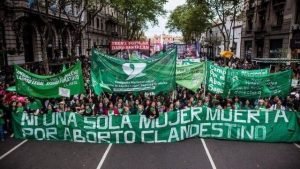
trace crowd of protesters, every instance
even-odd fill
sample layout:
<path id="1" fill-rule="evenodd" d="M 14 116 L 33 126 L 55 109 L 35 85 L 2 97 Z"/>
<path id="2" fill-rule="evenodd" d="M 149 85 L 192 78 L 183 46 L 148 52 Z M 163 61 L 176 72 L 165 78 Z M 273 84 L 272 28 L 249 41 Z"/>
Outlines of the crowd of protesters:
<path id="1" fill-rule="evenodd" d="M 199 86 L 199 90 L 195 93 L 180 87 L 173 91 L 166 93 L 154 94 L 145 92 L 135 93 L 125 93 L 121 94 L 111 93 L 105 93 L 100 96 L 97 96 L 92 93 L 89 87 L 89 68 L 90 66 L 88 58 L 83 57 L 78 59 L 82 60 L 83 72 L 85 80 L 86 93 L 65 98 L 53 99 L 40 99 L 21 96 L 18 95 L 14 92 L 7 92 L 6 89 L 14 83 L 0 83 L 0 140 L 4 141 L 4 133 L 12 134 L 11 122 L 13 113 L 21 113 L 26 112 L 35 115 L 64 112 L 75 112 L 84 116 L 135 115 L 144 115 L 151 119 L 154 119 L 165 113 L 191 107 L 202 106 L 219 109 L 242 109 L 246 110 L 250 109 L 263 110 L 277 110 L 300 111 L 300 92 L 294 89 L 289 96 L 282 98 L 275 96 L 269 98 L 245 99 L 240 99 L 239 97 L 229 98 L 223 98 L 218 95 L 207 92 L 203 85 Z M 232 60 L 225 62 L 221 60 L 215 62 L 221 66 L 226 66 L 238 69 L 256 69 L 258 66 L 245 60 L 233 59 Z M 300 66 L 293 68 L 295 78 L 300 78 Z M 40 72 L 36 67 L 27 67 L 26 68 L 33 72 L 39 73 Z M 62 69 L 51 70 L 53 72 L 57 72 Z M 35 70 L 30 69 L 35 68 Z"/>

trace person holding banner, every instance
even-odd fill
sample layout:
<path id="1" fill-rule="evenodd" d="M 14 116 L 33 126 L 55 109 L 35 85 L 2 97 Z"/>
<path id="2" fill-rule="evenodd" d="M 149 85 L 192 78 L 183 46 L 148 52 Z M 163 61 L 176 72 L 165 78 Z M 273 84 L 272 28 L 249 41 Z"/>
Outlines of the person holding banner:
<path id="1" fill-rule="evenodd" d="M 139 104 L 138 107 L 136 114 L 143 115 L 145 114 L 144 110 L 144 106 L 141 104 Z"/>
<path id="2" fill-rule="evenodd" d="M 234 99 L 234 101 L 233 108 L 237 110 L 240 110 L 241 108 L 242 107 L 238 97 L 236 96 Z"/>
<path id="3" fill-rule="evenodd" d="M 104 115 L 110 116 L 115 115 L 115 116 L 119 115 L 119 112 L 117 108 L 115 108 L 113 102 L 109 102 L 109 106 L 107 110 L 106 108 L 106 112 L 105 110 Z"/>
<path id="4" fill-rule="evenodd" d="M 281 100 L 278 100 L 277 103 L 272 105 L 270 109 L 271 110 L 285 110 L 285 108 L 286 107 L 282 106 L 282 104 Z"/>
<path id="5" fill-rule="evenodd" d="M 244 110 L 248 110 L 253 109 L 251 105 L 250 106 L 250 101 L 247 99 L 245 102 L 245 103 L 242 108 Z"/>
<path id="6" fill-rule="evenodd" d="M 147 110 L 146 108 L 146 113 L 145 114 L 147 118 L 151 119 L 155 119 L 159 117 L 159 113 L 157 107 L 156 108 L 156 104 L 154 101 L 152 102 L 150 108 L 149 106 Z"/>
<path id="7" fill-rule="evenodd" d="M 104 107 L 102 102 L 98 102 L 100 103 L 98 105 L 94 107 L 93 114 L 94 116 L 99 115 L 105 115 L 105 111 L 106 111 Z"/>
<path id="8" fill-rule="evenodd" d="M 121 114 L 124 115 L 130 115 L 131 113 L 128 105 L 125 105 L 123 110 Z"/>

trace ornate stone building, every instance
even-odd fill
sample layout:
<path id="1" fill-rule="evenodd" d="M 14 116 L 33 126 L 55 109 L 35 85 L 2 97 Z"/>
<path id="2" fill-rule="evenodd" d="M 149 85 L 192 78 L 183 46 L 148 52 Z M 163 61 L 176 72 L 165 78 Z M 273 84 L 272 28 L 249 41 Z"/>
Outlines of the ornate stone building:
<path id="1" fill-rule="evenodd" d="M 93 19 L 87 27 L 85 34 L 85 48 L 89 50 L 93 47 L 101 48 L 102 49 L 107 50 L 109 49 L 109 45 L 111 41 L 118 40 L 126 39 L 126 30 L 123 24 L 121 24 L 125 22 L 123 15 L 118 11 L 113 8 L 109 7 L 106 7 L 94 18 Z"/>
<path id="2" fill-rule="evenodd" d="M 300 41 L 299 31 L 300 29 L 300 0 L 246 0 L 244 7 L 244 22 L 242 32 L 242 37 L 241 58 L 248 58 L 258 62 L 265 63 L 283 62 L 281 63 L 299 62 L 294 59 L 299 59 L 299 54 L 300 45 L 296 43 Z"/>
<path id="3" fill-rule="evenodd" d="M 71 49 L 75 47 L 75 56 L 88 55 L 89 50 L 93 47 L 107 47 L 108 43 L 113 39 L 121 39 L 125 38 L 122 33 L 123 27 L 119 19 L 122 14 L 115 12 L 113 8 L 108 7 L 104 8 L 96 17 L 90 18 L 90 12 L 86 11 L 80 14 L 82 6 L 71 4 L 65 7 L 66 14 L 59 12 L 56 6 L 58 1 L 53 0 L 53 3 L 49 3 L 48 14 L 48 22 L 51 28 L 50 31 L 46 32 L 49 37 L 46 53 L 50 61 L 59 62 L 57 61 L 71 56 Z M 6 65 L 21 64 L 33 62 L 38 62 L 42 61 L 42 38 L 45 34 L 42 29 L 46 26 L 42 16 L 46 15 L 46 11 L 44 1 L 38 1 L 38 6 L 36 0 L 1 0 L 0 4 L 0 66 Z M 85 27 L 81 33 L 80 40 L 74 45 L 74 40 L 75 28 L 83 25 L 88 18 L 92 21 Z"/>

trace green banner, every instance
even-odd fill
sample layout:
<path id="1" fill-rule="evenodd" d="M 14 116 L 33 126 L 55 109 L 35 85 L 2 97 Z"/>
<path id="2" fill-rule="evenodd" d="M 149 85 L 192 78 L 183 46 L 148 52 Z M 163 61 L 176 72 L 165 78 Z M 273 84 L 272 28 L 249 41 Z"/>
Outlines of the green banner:
<path id="1" fill-rule="evenodd" d="M 106 55 L 96 50 L 93 50 L 91 61 L 91 86 L 95 93 L 99 95 L 101 92 L 109 90 L 113 92 L 128 92 L 149 91 L 157 93 L 160 92 L 167 92 L 175 88 L 175 80 L 176 58 L 176 50 L 167 51 L 163 56 L 158 56 L 157 59 L 148 59 L 133 61 L 128 61 Z M 103 86 L 107 86 L 104 89 Z"/>
<path id="2" fill-rule="evenodd" d="M 244 98 L 248 98 L 251 94 L 252 89 L 252 85 L 248 85 L 247 88 L 248 86 L 248 92 L 244 92 L 247 90 L 245 87 L 246 86 L 236 86 L 233 93 L 232 91 L 231 91 L 233 87 L 233 84 L 237 81 L 244 78 L 244 77 L 248 78 L 252 80 L 258 78 L 260 78 L 269 74 L 269 69 L 265 69 L 249 70 L 243 70 L 231 69 L 227 69 L 226 79 L 225 88 L 225 92 L 224 90 L 225 95 L 230 97 L 237 96 Z M 257 99 L 257 95 L 255 94 L 254 93 L 251 97 L 251 98 L 256 96 Z M 245 93 L 250 93 L 250 95 L 248 94 L 245 95 Z M 251 84 L 250 82 L 247 83 Z"/>
<path id="3" fill-rule="evenodd" d="M 224 95 L 224 91 L 226 80 L 226 76 L 227 68 L 222 67 L 215 65 L 211 62 L 207 62 L 206 86 L 207 86 L 208 91 L 217 94 Z"/>
<path id="4" fill-rule="evenodd" d="M 198 63 L 200 63 L 200 58 L 196 59 L 177 59 L 176 63 L 177 61 L 177 65 L 188 65 Z"/>
<path id="5" fill-rule="evenodd" d="M 16 89 L 17 93 L 27 96 L 35 97 L 40 98 L 55 98 L 63 96 L 68 97 L 71 95 L 79 94 L 84 92 L 84 86 L 81 65 L 80 61 L 77 64 L 70 68 L 56 75 L 50 76 L 43 76 L 35 74 L 23 69 L 16 64 L 15 69 Z"/>
<path id="6" fill-rule="evenodd" d="M 50 140 L 61 140 L 77 142 L 100 143 L 158 143 L 175 142 L 194 137 L 213 138 L 231 140 L 270 142 L 296 142 L 300 141 L 300 127 L 297 121 L 296 112 L 281 111 L 237 110 L 220 110 L 201 107 L 186 109 L 174 112 L 169 112 L 162 115 L 156 119 L 149 119 L 142 115 L 105 116 L 89 117 L 67 112 L 63 113 L 52 113 L 36 116 L 25 113 L 13 113 L 13 124 L 14 134 L 16 138 L 23 139 Z"/>
<path id="7" fill-rule="evenodd" d="M 203 82 L 205 71 L 205 62 L 201 62 L 203 63 L 199 63 L 188 65 L 177 65 L 176 68 L 176 83 L 181 86 L 191 90 L 195 92 L 198 90 L 201 85 L 202 81 Z"/>
<path id="8" fill-rule="evenodd" d="M 239 76 L 237 80 L 233 81 L 232 86 L 230 90 L 231 95 L 233 95 L 248 98 L 268 97 L 273 96 L 279 96 L 284 97 L 290 94 L 291 88 L 291 80 L 292 72 L 291 70 L 287 70 L 282 72 L 274 73 L 263 76 L 248 77 L 244 76 Z"/>

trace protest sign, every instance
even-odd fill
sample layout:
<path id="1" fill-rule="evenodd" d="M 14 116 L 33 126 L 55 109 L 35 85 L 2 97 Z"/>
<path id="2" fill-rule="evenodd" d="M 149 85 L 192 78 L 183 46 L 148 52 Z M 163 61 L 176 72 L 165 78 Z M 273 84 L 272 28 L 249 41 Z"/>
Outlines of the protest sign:
<path id="1" fill-rule="evenodd" d="M 279 110 L 275 111 L 249 110 L 226 110 L 212 109 L 204 107 L 197 107 L 178 111 L 170 112 L 164 114 L 157 119 L 149 119 L 142 115 L 104 116 L 90 117 L 68 112 L 45 114 L 38 116 L 25 113 L 13 113 L 13 124 L 14 134 L 16 138 L 23 139 L 50 140 L 60 140 L 87 143 L 166 143 L 179 141 L 195 137 L 247 141 L 272 142 L 300 142 L 300 127 L 297 121 L 297 112 L 292 112 Z"/>
<path id="2" fill-rule="evenodd" d="M 202 81 L 203 82 L 205 74 L 205 64 L 203 61 L 202 63 L 198 63 L 190 65 L 177 65 L 176 68 L 176 83 L 181 86 L 191 90 L 195 92 L 198 90 L 201 85 Z"/>
<path id="3" fill-rule="evenodd" d="M 80 61 L 72 67 L 58 74 L 50 76 L 45 76 L 34 74 L 16 65 L 15 69 L 16 89 L 17 93 L 28 96 L 40 98 L 54 98 L 61 97 L 60 92 L 60 88 L 68 89 L 70 95 L 80 94 L 84 92 L 84 87 L 82 71 Z"/>
<path id="4" fill-rule="evenodd" d="M 176 50 L 172 50 L 168 51 L 162 55 L 154 59 L 148 59 L 129 61 L 117 58 L 111 57 L 100 52 L 95 50 L 93 50 L 91 62 L 91 71 L 92 87 L 96 94 L 100 94 L 104 90 L 100 85 L 105 85 L 107 90 L 108 87 L 112 92 L 134 92 L 145 91 L 158 93 L 159 92 L 167 92 L 175 88 L 175 80 L 176 58 Z"/>

